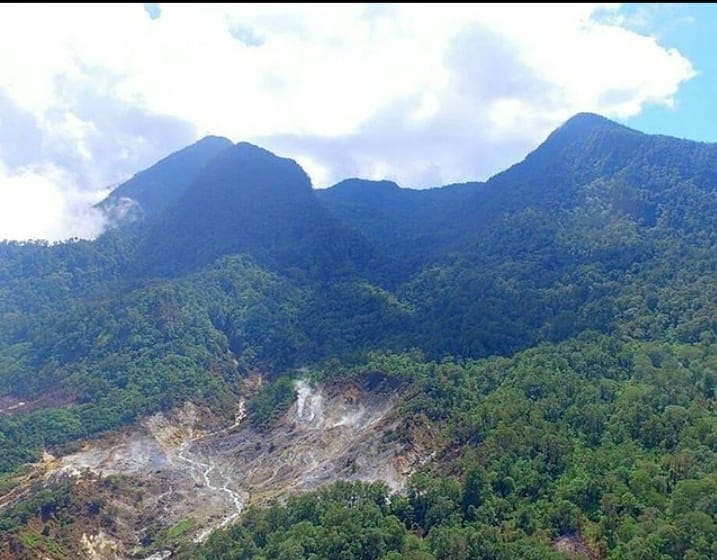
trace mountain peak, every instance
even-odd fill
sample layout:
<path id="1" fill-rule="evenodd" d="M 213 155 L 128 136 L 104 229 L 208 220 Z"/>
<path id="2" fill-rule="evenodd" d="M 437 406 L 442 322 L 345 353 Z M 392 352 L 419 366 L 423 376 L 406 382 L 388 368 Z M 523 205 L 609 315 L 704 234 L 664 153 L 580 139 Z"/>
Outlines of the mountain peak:
<path id="1" fill-rule="evenodd" d="M 261 192 L 263 196 L 272 195 L 284 197 L 289 196 L 305 196 L 311 192 L 311 183 L 309 177 L 295 160 L 279 156 L 266 149 L 248 142 L 240 142 L 223 151 L 208 167 L 196 185 L 202 192 L 209 188 L 229 192 L 237 188 L 242 192 Z"/>
<path id="2" fill-rule="evenodd" d="M 583 126 L 581 127 L 592 126 L 611 125 L 622 126 L 617 123 L 601 115 L 590 112 L 579 112 L 574 115 L 565 121 L 562 126 Z"/>
<path id="3" fill-rule="evenodd" d="M 300 270 L 306 274 L 324 277 L 337 276 L 355 270 L 355 258 L 362 262 L 373 254 L 363 238 L 346 229 L 319 204 L 307 174 L 294 160 L 278 156 L 265 149 L 246 142 L 241 142 L 225 150 L 206 165 L 176 204 L 158 219 L 140 244 L 138 266 L 148 274 L 171 275 L 197 270 L 222 256 L 239 253 L 248 254 L 266 266 L 284 270 Z"/>
<path id="4" fill-rule="evenodd" d="M 276 158 L 281 157 L 268 150 L 260 146 L 251 143 L 246 141 L 237 142 L 233 147 L 234 152 L 240 154 L 245 155 L 249 155 L 253 154 Z M 285 157 L 280 159 L 286 159 Z"/>
<path id="5" fill-rule="evenodd" d="M 214 135 L 207 135 L 202 138 L 190 146 L 209 146 L 228 147 L 232 144 L 230 140 L 225 137 Z"/>
<path id="6" fill-rule="evenodd" d="M 648 136 L 597 114 L 584 112 L 576 114 L 552 132 L 542 144 L 527 156 L 523 162 L 494 177 L 504 181 L 507 176 L 514 180 L 519 177 L 535 176 L 537 174 L 555 173 L 567 181 L 584 180 L 613 172 L 622 167 L 635 151 Z"/>
<path id="7" fill-rule="evenodd" d="M 593 113 L 578 113 L 571 117 L 556 129 L 550 136 L 558 134 L 565 135 L 581 135 L 590 134 L 599 131 L 607 132 L 608 131 L 615 131 L 630 132 L 636 134 L 643 134 L 600 115 Z"/>
<path id="8" fill-rule="evenodd" d="M 361 196 L 368 197 L 385 196 L 402 190 L 400 186 L 394 182 L 389 180 L 371 180 L 356 178 L 348 178 L 329 188 L 333 191 L 342 193 L 353 196 Z"/>
<path id="9" fill-rule="evenodd" d="M 207 136 L 192 144 L 167 156 L 149 168 L 140 172 L 111 192 L 107 198 L 98 204 L 112 222 L 118 225 L 138 219 L 155 216 L 175 203 L 187 187 L 207 164 L 224 151 L 232 146 L 231 140 L 218 136 Z"/>

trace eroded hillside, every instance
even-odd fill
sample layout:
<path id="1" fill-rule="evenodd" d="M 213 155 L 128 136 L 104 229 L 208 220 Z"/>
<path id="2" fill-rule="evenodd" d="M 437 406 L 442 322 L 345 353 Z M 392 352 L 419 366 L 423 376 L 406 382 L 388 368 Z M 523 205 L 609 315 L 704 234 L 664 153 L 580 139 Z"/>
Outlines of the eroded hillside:
<path id="1" fill-rule="evenodd" d="M 236 420 L 231 426 L 211 429 L 211 415 L 189 402 L 179 409 L 150 416 L 138 426 L 118 436 L 88 441 L 78 452 L 56 458 L 47 456 L 2 503 L 8 507 L 18 506 L 42 489 L 66 486 L 68 493 L 95 500 L 94 505 L 77 505 L 71 522 L 63 526 L 52 508 L 42 507 L 40 516 L 30 515 L 21 534 L 3 536 L 0 557 L 14 558 L 31 557 L 40 550 L 46 558 L 168 558 L 175 544 L 184 540 L 203 541 L 213 529 L 230 524 L 247 505 L 283 498 L 290 493 L 311 490 L 336 480 L 384 481 L 394 490 L 400 489 L 411 472 L 431 455 L 429 445 L 416 443 L 402 427 L 394 410 L 402 392 L 397 387 L 376 389 L 368 382 L 345 382 L 313 387 L 302 381 L 296 384 L 297 399 L 283 415 L 267 429 L 257 429 L 245 420 L 245 401 L 238 402 Z M 75 495 L 69 502 L 83 500 Z"/>

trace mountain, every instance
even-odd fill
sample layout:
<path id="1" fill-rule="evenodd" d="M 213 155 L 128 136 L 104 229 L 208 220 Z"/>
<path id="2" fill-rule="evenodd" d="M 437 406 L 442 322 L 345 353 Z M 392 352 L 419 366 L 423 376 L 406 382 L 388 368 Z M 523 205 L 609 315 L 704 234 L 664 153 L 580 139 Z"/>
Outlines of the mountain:
<path id="1" fill-rule="evenodd" d="M 470 183 L 439 188 L 420 190 L 401 188 L 391 181 L 370 181 L 359 179 L 347 179 L 327 189 L 317 191 L 317 196 L 321 203 L 343 222 L 359 231 L 394 259 L 394 274 L 399 274 L 404 267 L 414 271 L 437 256 L 429 250 L 434 246 L 434 239 L 451 228 L 451 221 L 474 190 L 481 187 L 482 183 Z"/>
<path id="2" fill-rule="evenodd" d="M 325 191 L 315 191 L 297 163 L 246 143 L 216 148 L 218 153 L 195 158 L 191 147 L 137 176 L 165 177 L 133 192 L 140 205 L 157 196 L 138 228 L 115 228 L 97 240 L 58 244 L 0 243 L 0 559 L 105 557 L 111 548 L 114 557 L 383 559 L 547 558 L 713 558 L 717 549 L 717 423 L 717 145 L 640 133 L 596 115 L 579 114 L 562 125 L 522 161 L 488 180 L 415 192 L 388 181 L 346 180 Z M 194 169 L 176 181 L 171 169 Z"/>
<path id="3" fill-rule="evenodd" d="M 354 180 L 341 183 L 319 194 L 321 202 L 345 223 L 374 241 L 393 257 L 398 283 L 396 294 L 414 310 L 416 319 L 405 327 L 421 348 L 441 349 L 430 356 L 450 355 L 475 356 L 512 353 L 544 340 L 559 340 L 589 329 L 608 331 L 625 320 L 619 302 L 628 293 L 639 292 L 640 301 L 656 299 L 644 286 L 665 288 L 697 263 L 712 271 L 714 259 L 705 257 L 717 240 L 717 145 L 643 134 L 593 114 L 580 114 L 567 121 L 521 162 L 485 182 L 418 191 Z"/>
<path id="4" fill-rule="evenodd" d="M 396 252 L 425 265 L 421 255 L 436 259 L 449 254 L 472 252 L 471 248 L 481 244 L 485 251 L 484 235 L 492 235 L 506 218 L 532 210 L 554 220 L 579 208 L 585 209 L 600 203 L 608 206 L 613 219 L 626 214 L 642 225 L 655 226 L 661 209 L 671 205 L 680 194 L 675 187 L 697 189 L 703 194 L 713 191 L 717 182 L 717 146 L 657 135 L 647 135 L 593 114 L 581 113 L 566 121 L 521 162 L 482 183 L 469 183 L 422 191 L 389 187 L 384 184 L 357 180 L 344 181 L 318 194 L 322 203 L 343 221 L 377 242 L 401 247 Z"/>
<path id="5" fill-rule="evenodd" d="M 251 255 L 266 266 L 284 271 L 294 270 L 312 277 L 326 278 L 354 274 L 368 267 L 374 252 L 362 236 L 351 231 L 337 220 L 318 203 L 309 178 L 296 162 L 247 143 L 240 143 L 224 151 L 204 168 L 174 204 L 150 226 L 148 233 L 137 249 L 140 265 L 148 274 L 175 274 L 200 269 L 222 256 L 240 252 Z"/>
<path id="6" fill-rule="evenodd" d="M 206 164 L 232 145 L 228 139 L 214 136 L 207 136 L 199 141 L 168 156 L 149 168 L 139 173 L 113 190 L 108 197 L 98 204 L 98 208 L 103 209 L 114 223 L 121 224 L 155 216 L 176 202 Z"/>

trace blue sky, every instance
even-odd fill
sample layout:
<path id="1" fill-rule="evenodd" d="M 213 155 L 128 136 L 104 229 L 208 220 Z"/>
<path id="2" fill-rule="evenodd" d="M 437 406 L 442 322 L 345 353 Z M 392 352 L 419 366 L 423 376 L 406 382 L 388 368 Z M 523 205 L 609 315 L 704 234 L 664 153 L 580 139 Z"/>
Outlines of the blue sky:
<path id="1" fill-rule="evenodd" d="M 486 178 L 519 161 L 560 124 L 577 112 L 592 111 L 645 131 L 715 142 L 717 75 L 712 38 L 717 34 L 717 9 L 714 5 L 628 4 L 461 4 L 155 4 L 45 5 L 0 4 L 0 239 L 95 237 L 106 228 L 106 218 L 92 207 L 113 187 L 172 152 L 210 134 L 257 144 L 298 161 L 320 189 L 348 177 L 394 180 L 404 187 L 421 188 Z"/>
<path id="2" fill-rule="evenodd" d="M 676 49 L 691 61 L 697 75 L 684 83 L 675 96 L 674 108 L 652 105 L 647 105 L 639 115 L 621 121 L 630 126 L 643 131 L 709 142 L 717 142 L 717 4 L 689 4 L 627 5 L 624 9 L 625 14 L 640 19 L 634 26 L 637 31 L 646 31 L 657 36 L 664 46 Z"/>

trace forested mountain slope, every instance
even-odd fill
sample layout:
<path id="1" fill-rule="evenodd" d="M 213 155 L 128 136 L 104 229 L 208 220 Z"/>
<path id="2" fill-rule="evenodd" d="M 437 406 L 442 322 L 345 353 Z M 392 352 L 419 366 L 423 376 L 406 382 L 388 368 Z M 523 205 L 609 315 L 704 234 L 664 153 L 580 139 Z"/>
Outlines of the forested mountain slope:
<path id="1" fill-rule="evenodd" d="M 293 160 L 278 157 L 263 149 L 247 143 L 241 143 L 224 151 L 210 162 L 198 175 L 193 183 L 170 209 L 151 224 L 137 251 L 137 259 L 142 274 L 177 274 L 200 269 L 222 256 L 237 253 L 249 254 L 266 266 L 288 272 L 295 268 L 298 273 L 320 278 L 334 278 L 358 272 L 369 264 L 373 250 L 363 238 L 344 227 L 318 203 L 307 175 Z"/>
<path id="2" fill-rule="evenodd" d="M 189 146 L 168 156 L 148 169 L 138 173 L 133 177 L 113 190 L 108 197 L 97 206 L 103 210 L 119 225 L 129 222 L 150 219 L 176 202 L 182 195 L 185 190 L 196 178 L 201 169 L 221 153 L 231 147 L 232 143 L 226 138 L 208 136 Z"/>
<path id="3" fill-rule="evenodd" d="M 714 499 L 717 470 L 717 250 L 717 145 L 643 134 L 589 113 L 570 119 L 521 162 L 487 181 L 413 192 L 386 181 L 347 180 L 326 191 L 315 191 L 298 164 L 246 143 L 228 147 L 223 139 L 206 139 L 137 175 L 109 197 L 134 197 L 145 210 L 137 227 L 112 229 L 96 241 L 60 244 L 2 243 L 0 255 L 0 467 L 6 475 L 0 486 L 12 489 L 18 469 L 47 449 L 60 454 L 87 438 L 115 432 L 153 414 L 176 410 L 188 401 L 228 424 L 240 399 L 246 399 L 250 425 L 270 432 L 295 397 L 290 380 L 304 376 L 325 384 L 381 379 L 383 386 L 398 387 L 395 415 L 379 441 L 430 450 L 430 458 L 410 481 L 405 495 L 389 497 L 381 486 L 343 485 L 268 509 L 250 509 L 234 528 L 211 537 L 204 549 L 147 536 L 146 551 L 164 547 L 188 558 L 546 558 L 572 551 L 589 558 L 713 558 L 717 553 Z M 70 484 L 51 505 L 0 500 L 0 525 L 12 536 L 5 546 L 32 556 L 32 541 L 54 559 L 48 540 L 76 551 L 60 519 L 83 516 Z M 120 540 L 120 530 L 104 524 L 102 530 Z"/>
<path id="4" fill-rule="evenodd" d="M 709 201 L 717 186 L 717 146 L 662 136 L 645 135 L 593 114 L 579 114 L 568 121 L 548 137 L 546 141 L 522 161 L 484 183 L 469 183 L 422 191 L 402 189 L 391 183 L 348 180 L 318 193 L 320 200 L 343 220 L 370 237 L 387 245 L 398 245 L 413 256 L 426 253 L 436 260 L 456 252 L 485 259 L 485 250 L 492 247 L 482 239 L 487 235 L 502 234 L 510 225 L 520 228 L 524 212 L 537 212 L 546 219 L 568 217 L 577 210 L 600 212 L 607 223 L 623 218 L 640 227 L 651 228 L 660 225 L 670 229 L 682 229 L 686 224 L 678 222 L 675 215 L 676 206 L 680 206 L 680 214 L 695 213 Z M 501 243 L 492 249 L 511 254 L 520 248 Z M 699 213 L 693 220 L 710 219 L 707 213 Z M 686 199 L 699 194 L 699 200 L 691 205 Z M 570 229 L 575 224 L 567 223 L 562 229 Z"/>

